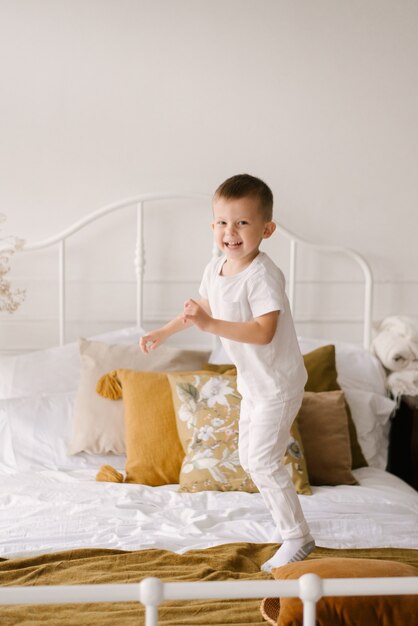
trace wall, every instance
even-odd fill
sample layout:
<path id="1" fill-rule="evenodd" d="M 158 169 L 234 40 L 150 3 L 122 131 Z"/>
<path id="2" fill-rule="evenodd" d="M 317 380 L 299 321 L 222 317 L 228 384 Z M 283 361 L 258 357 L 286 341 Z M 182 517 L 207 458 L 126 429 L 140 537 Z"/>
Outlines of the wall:
<path id="1" fill-rule="evenodd" d="M 306 238 L 351 247 L 368 258 L 376 280 L 374 319 L 397 313 L 416 315 L 418 307 L 417 194 L 417 101 L 418 3 L 412 0 L 297 0 L 34 0 L 0 0 L 0 100 L 0 211 L 9 217 L 3 230 L 33 241 L 51 235 L 100 206 L 145 191 L 177 189 L 210 193 L 226 176 L 245 171 L 264 177 L 275 193 L 277 220 Z M 0 315 L 0 348 L 8 350 L 42 346 L 54 340 L 49 330 L 55 279 L 48 255 L 40 255 L 30 268 L 17 256 L 10 276 L 15 286 L 28 286 L 28 299 L 16 315 Z M 196 285 L 211 248 L 210 240 L 189 231 L 190 210 L 175 214 L 167 209 L 164 216 L 147 218 L 152 250 L 160 249 L 160 259 L 149 265 L 149 280 L 161 280 L 171 272 Z M 79 239 L 89 246 L 88 259 L 74 243 L 71 303 L 74 335 L 80 330 L 77 321 L 87 307 L 87 277 L 101 282 L 98 293 L 132 284 L 134 277 L 130 262 L 122 262 L 108 236 L 118 228 L 112 220 L 97 233 L 86 233 Z M 114 322 L 133 322 L 133 309 L 126 291 L 119 294 L 123 312 L 107 311 L 98 330 Z M 359 299 L 358 274 L 332 269 L 328 278 L 320 265 L 322 279 L 337 289 L 342 278 L 353 286 L 353 299 Z M 357 316 L 350 299 L 338 298 L 337 317 Z M 177 267 L 177 248 L 189 251 L 194 263 Z M 129 239 L 132 226 L 123 226 L 120 241 Z M 96 270 L 88 269 L 87 260 L 97 252 Z M 310 271 L 311 264 L 306 261 L 301 269 L 302 281 Z M 342 334 L 349 339 L 358 330 L 346 327 Z M 98 239 L 106 240 L 105 253 L 98 251 Z M 28 324 L 35 316 L 38 330 L 34 332 Z"/>

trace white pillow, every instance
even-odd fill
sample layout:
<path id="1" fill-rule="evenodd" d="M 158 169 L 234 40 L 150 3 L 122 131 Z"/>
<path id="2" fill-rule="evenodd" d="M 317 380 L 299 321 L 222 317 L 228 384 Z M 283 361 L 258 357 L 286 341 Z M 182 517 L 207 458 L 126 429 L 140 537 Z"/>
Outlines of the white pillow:
<path id="1" fill-rule="evenodd" d="M 345 396 L 350 407 L 351 413 L 356 429 L 359 443 L 365 458 L 369 466 L 381 469 L 387 469 L 390 422 L 389 419 L 396 406 L 395 402 L 389 398 L 378 394 L 357 389 L 347 389 L 344 392 Z"/>
<path id="2" fill-rule="evenodd" d="M 8 473 L 16 469 L 16 462 L 13 450 L 11 433 L 8 419 L 6 411 L 0 411 L 0 471 Z M 2 401 L 0 399 L 0 406 Z"/>
<path id="3" fill-rule="evenodd" d="M 78 388 L 80 373 L 79 342 L 73 342 L 63 346 L 22 354 L 0 357 L 0 398 L 28 397 L 35 394 L 74 391 Z M 141 329 L 134 327 L 110 332 L 95 337 L 95 339 L 106 343 L 135 343 L 143 333 Z"/>
<path id="4" fill-rule="evenodd" d="M 67 450 L 71 434 L 75 392 L 51 394 L 37 395 L 26 398 L 17 398 L 0 400 L 0 432 L 5 432 L 8 438 L 7 445 L 8 449 L 2 444 L 0 462 L 6 470 L 10 468 L 21 471 L 46 469 L 57 470 L 67 470 L 87 468 L 95 468 L 99 469 L 102 464 L 110 464 L 119 469 L 123 470 L 125 463 L 124 456 L 106 455 L 94 455 L 80 454 L 76 456 L 69 456 Z"/>

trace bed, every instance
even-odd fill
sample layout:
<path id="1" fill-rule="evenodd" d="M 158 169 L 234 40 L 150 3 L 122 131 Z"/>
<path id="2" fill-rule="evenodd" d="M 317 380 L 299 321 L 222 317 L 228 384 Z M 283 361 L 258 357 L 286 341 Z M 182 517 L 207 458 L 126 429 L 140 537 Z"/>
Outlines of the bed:
<path id="1" fill-rule="evenodd" d="M 52 247 L 58 249 L 58 345 L 54 347 L 0 357 L 0 606 L 1 624 L 109 624 L 118 619 L 124 624 L 160 624 L 302 624 L 301 608 L 291 596 L 304 598 L 306 624 L 313 624 L 316 602 L 319 624 L 350 624 L 354 612 L 358 623 L 390 623 L 416 623 L 416 596 L 418 579 L 418 494 L 402 480 L 386 471 L 390 420 L 396 405 L 386 394 L 384 369 L 370 352 L 373 282 L 369 264 L 356 253 L 333 246 L 315 246 L 280 227 L 280 234 L 289 240 L 287 273 L 289 298 L 295 313 L 298 262 L 305 247 L 345 256 L 359 267 L 365 283 L 359 303 L 363 314 L 359 342 L 346 342 L 330 336 L 298 338 L 309 376 L 302 413 L 293 431 L 286 460 L 318 548 L 301 566 L 274 574 L 276 581 L 259 568 L 275 551 L 279 540 L 272 541 L 273 525 L 259 495 L 233 465 L 218 460 L 208 467 L 209 444 L 218 436 L 201 415 L 210 413 L 213 425 L 225 420 L 224 407 L 231 423 L 221 433 L 223 455 L 234 450 L 239 403 L 234 393 L 234 372 L 218 344 L 168 345 L 146 363 L 136 346 L 143 329 L 165 316 L 156 310 L 151 321 L 144 318 L 146 300 L 144 211 L 155 202 L 181 201 L 182 194 L 144 194 L 103 208 L 54 237 L 25 245 L 27 261 L 40 250 Z M 66 245 L 71 236 L 109 214 L 121 216 L 136 206 L 135 281 L 136 323 L 80 339 L 66 342 Z M 199 458 L 189 450 L 199 428 Z M 208 198 L 189 196 L 184 201 L 201 202 L 210 211 Z M 372 596 L 361 604 L 360 593 Z M 145 617 L 143 605 L 150 607 Z"/>

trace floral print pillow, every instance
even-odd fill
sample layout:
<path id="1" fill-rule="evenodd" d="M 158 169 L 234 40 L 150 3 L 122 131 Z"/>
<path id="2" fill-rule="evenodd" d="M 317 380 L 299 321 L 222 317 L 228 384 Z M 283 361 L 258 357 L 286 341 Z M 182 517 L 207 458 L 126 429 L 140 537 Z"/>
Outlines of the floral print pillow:
<path id="1" fill-rule="evenodd" d="M 298 425 L 297 419 L 295 419 L 291 428 L 289 441 L 287 447 L 286 453 L 282 461 L 291 476 L 293 483 L 298 494 L 303 495 L 312 495 L 307 466 L 303 448 L 302 440 Z"/>
<path id="2" fill-rule="evenodd" d="M 168 378 L 171 386 L 179 436 L 185 453 L 179 479 L 180 486 L 179 490 L 185 492 L 194 492 L 208 490 L 258 492 L 257 488 L 239 463 L 238 448 L 238 428 L 240 404 L 241 398 L 236 387 L 236 376 L 209 372 L 197 372 L 193 373 L 169 373 Z M 309 491 L 304 493 L 310 493 L 301 445 L 292 436 L 284 461 L 288 463 L 293 480 L 299 479 L 299 468 L 303 467 Z"/>

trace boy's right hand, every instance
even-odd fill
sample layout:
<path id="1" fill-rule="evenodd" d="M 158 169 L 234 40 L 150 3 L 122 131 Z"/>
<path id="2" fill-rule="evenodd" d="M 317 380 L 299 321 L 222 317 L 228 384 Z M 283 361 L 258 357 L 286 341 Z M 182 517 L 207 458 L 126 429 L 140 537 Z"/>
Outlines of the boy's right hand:
<path id="1" fill-rule="evenodd" d="M 165 334 L 162 329 L 158 329 L 147 334 L 141 337 L 139 343 L 141 349 L 143 353 L 148 354 L 152 350 L 154 350 L 160 346 L 164 342 L 166 338 Z"/>

